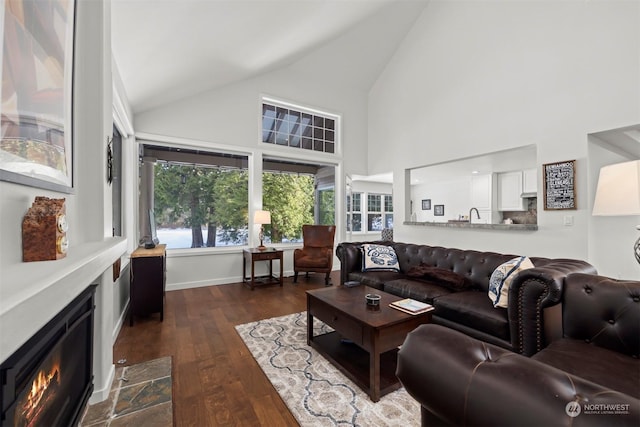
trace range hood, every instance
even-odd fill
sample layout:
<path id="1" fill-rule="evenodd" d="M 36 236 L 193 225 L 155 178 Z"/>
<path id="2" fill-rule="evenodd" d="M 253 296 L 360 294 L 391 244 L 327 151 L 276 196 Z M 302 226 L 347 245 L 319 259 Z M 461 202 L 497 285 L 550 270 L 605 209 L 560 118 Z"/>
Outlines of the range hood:
<path id="1" fill-rule="evenodd" d="M 524 192 L 519 196 L 522 198 L 536 198 L 537 196 L 537 192 Z"/>

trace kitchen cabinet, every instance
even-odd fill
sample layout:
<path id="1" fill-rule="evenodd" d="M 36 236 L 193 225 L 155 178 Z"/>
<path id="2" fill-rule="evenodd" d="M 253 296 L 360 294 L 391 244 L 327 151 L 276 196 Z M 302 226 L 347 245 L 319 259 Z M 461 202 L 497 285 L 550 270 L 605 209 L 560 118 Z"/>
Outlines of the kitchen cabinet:
<path id="1" fill-rule="evenodd" d="M 498 189 L 498 211 L 522 211 L 526 210 L 524 200 L 521 196 L 523 189 L 523 171 L 517 171 L 513 172 L 497 173 Z"/>
<path id="2" fill-rule="evenodd" d="M 537 193 L 537 182 L 538 184 L 537 175 L 537 169 L 528 169 L 523 171 L 523 184 L 522 193 Z"/>
<path id="3" fill-rule="evenodd" d="M 492 201 L 493 193 L 492 189 L 493 180 L 491 174 L 487 174 L 485 175 L 473 175 L 471 178 L 471 207 L 474 207 L 480 210 L 491 209 L 492 207 Z"/>
<path id="4" fill-rule="evenodd" d="M 477 208 L 481 218 L 478 219 L 475 212 L 470 213 L 470 223 L 475 224 L 488 224 L 499 223 L 501 219 L 501 215 L 497 211 L 496 195 L 497 193 L 496 174 L 485 174 L 481 175 L 472 175 L 471 180 L 471 196 L 470 200 L 471 204 L 470 208 Z"/>

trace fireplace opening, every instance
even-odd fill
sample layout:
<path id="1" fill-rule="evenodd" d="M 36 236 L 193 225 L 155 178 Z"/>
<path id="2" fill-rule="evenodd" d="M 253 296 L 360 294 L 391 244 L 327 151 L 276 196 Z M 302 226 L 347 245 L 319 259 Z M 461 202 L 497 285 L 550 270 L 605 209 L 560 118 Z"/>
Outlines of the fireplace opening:
<path id="1" fill-rule="evenodd" d="M 32 337 L 0 366 L 0 378 L 2 386 L 2 414 L 1 423 L 3 427 L 60 426 L 77 425 L 87 402 L 93 390 L 93 371 L 92 367 L 93 353 L 94 294 L 96 285 L 91 285 Z"/>

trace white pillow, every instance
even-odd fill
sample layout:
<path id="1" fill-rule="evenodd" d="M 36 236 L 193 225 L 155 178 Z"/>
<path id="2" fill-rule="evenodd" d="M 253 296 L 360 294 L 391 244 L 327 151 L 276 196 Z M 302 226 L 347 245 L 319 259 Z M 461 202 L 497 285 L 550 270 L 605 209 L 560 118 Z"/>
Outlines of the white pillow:
<path id="1" fill-rule="evenodd" d="M 362 244 L 362 271 L 392 271 L 399 272 L 400 270 L 397 256 L 393 247 L 385 245 L 367 244 Z"/>
<path id="2" fill-rule="evenodd" d="M 508 304 L 508 296 L 510 284 L 517 273 L 526 269 L 533 268 L 534 266 L 530 259 L 525 256 L 520 256 L 504 263 L 497 267 L 492 274 L 490 279 L 489 286 L 488 295 L 494 306 L 497 307 L 507 308 Z"/>

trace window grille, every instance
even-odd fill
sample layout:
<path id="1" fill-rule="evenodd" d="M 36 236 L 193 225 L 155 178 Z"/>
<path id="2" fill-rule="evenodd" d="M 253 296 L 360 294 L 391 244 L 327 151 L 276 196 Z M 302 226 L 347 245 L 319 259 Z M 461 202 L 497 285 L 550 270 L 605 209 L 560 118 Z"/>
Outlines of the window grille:
<path id="1" fill-rule="evenodd" d="M 310 113 L 263 102 L 262 111 L 262 142 L 265 143 L 307 150 L 329 153 L 335 153 L 336 135 L 336 118 L 316 113 Z"/>

